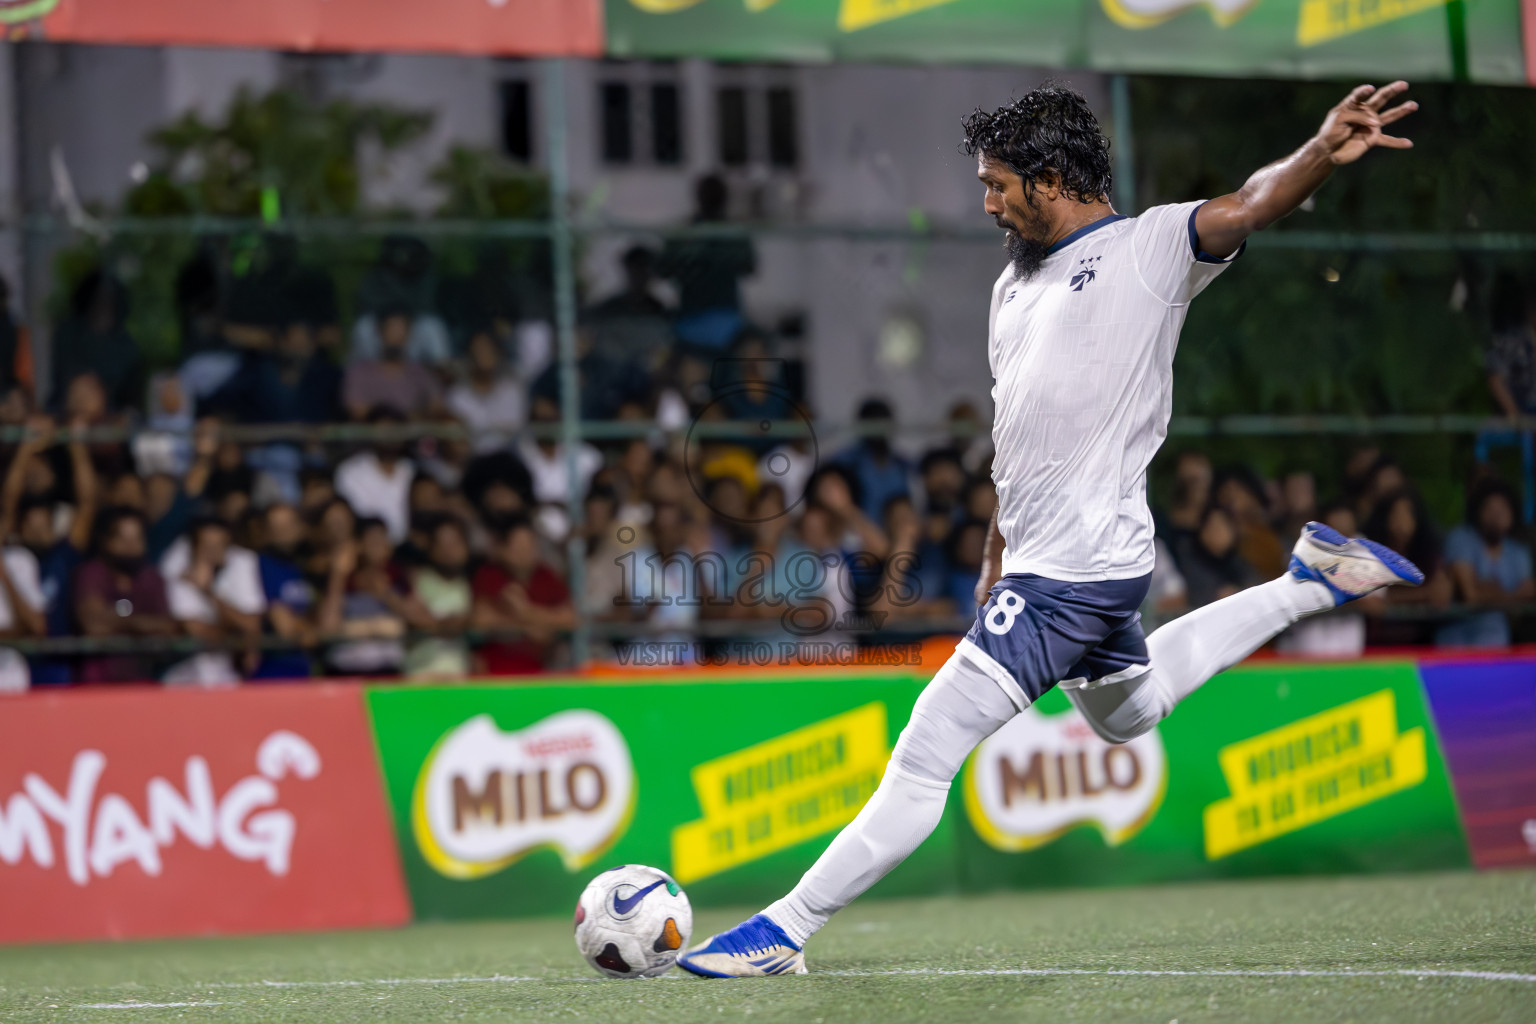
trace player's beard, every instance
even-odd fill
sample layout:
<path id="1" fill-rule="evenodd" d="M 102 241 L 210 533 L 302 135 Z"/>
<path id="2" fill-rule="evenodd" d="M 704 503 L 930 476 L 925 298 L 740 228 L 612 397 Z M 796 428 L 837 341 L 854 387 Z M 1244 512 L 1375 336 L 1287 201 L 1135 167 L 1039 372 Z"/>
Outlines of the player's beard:
<path id="1" fill-rule="evenodd" d="M 1026 237 L 1013 230 L 1009 230 L 1006 240 L 1006 250 L 1014 268 L 1015 280 L 1024 281 L 1031 279 L 1039 270 L 1048 253 L 1048 246 L 1037 240 Z"/>
<path id="2" fill-rule="evenodd" d="M 1036 275 L 1048 254 L 1048 245 L 1034 236 L 1049 235 L 1049 227 L 1044 222 L 1031 198 L 1026 196 L 1029 210 L 1008 209 L 1012 218 L 997 217 L 998 226 L 1006 229 L 1005 247 L 1014 268 L 1016 280 L 1025 281 Z"/>

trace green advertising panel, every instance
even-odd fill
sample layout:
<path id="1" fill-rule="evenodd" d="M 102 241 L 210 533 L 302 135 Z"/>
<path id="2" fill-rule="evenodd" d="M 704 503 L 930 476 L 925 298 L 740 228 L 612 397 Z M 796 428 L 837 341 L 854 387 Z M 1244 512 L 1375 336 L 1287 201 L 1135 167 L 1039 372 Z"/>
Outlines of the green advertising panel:
<path id="1" fill-rule="evenodd" d="M 1414 870 L 1470 865 L 1456 805 L 1414 664 L 1379 662 L 1334 666 L 1287 665 L 1230 670 L 1195 693 L 1154 731 L 1117 747 L 1102 742 L 1057 690 L 984 742 L 966 766 L 949 812 L 962 818 L 960 872 L 965 888 L 1101 884 L 1246 875 Z"/>
<path id="2" fill-rule="evenodd" d="M 606 0 L 608 52 L 615 57 L 705 56 L 723 59 L 812 61 L 861 60 L 939 63 L 990 62 L 1113 71 L 1272 77 L 1449 79 L 1463 74 L 1477 81 L 1524 84 L 1527 74 L 1521 45 L 1520 0 L 823 0 Z"/>
<path id="3" fill-rule="evenodd" d="M 771 901 L 783 894 L 872 793 L 923 683 L 907 675 L 854 674 L 810 679 L 370 688 L 367 698 L 412 900 L 418 919 L 567 913 L 590 876 L 617 863 L 643 863 L 669 870 L 699 903 Z M 955 888 L 952 820 L 878 889 L 886 895 L 931 893 Z"/>
<path id="4" fill-rule="evenodd" d="M 589 877 L 616 863 L 647 863 L 672 872 L 700 905 L 769 902 L 784 893 L 871 795 L 924 682 L 907 674 L 862 674 L 805 679 L 753 678 L 700 681 L 370 688 L 367 698 L 412 900 L 419 919 L 565 913 Z M 956 781 L 944 821 L 917 853 L 874 890 L 875 897 L 1011 887 L 1072 886 L 1277 874 L 1412 870 L 1471 866 L 1467 845 L 1416 667 L 1407 661 L 1322 666 L 1290 664 L 1229 670 L 1182 703 L 1156 730 L 1119 746 L 1101 741 L 1057 690 L 979 746 Z"/>

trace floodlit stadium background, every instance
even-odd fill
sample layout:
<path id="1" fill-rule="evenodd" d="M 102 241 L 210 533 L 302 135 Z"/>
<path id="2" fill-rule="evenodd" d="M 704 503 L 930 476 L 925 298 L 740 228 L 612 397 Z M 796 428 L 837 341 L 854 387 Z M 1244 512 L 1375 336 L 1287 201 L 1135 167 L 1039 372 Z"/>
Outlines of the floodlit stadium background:
<path id="1" fill-rule="evenodd" d="M 874 0 L 308 1 L 225 10 L 196 2 L 0 2 L 0 277 L 0 531 L 6 534 L 0 630 L 0 942 L 265 932 L 564 913 L 591 872 L 616 859 L 671 869 L 704 909 L 777 897 L 869 795 L 917 693 L 969 624 L 991 491 L 985 303 L 1005 256 L 960 142 L 959 117 L 1053 80 L 1083 91 L 1110 135 L 1120 212 L 1217 195 L 1301 143 L 1352 84 L 1406 78 L 1421 109 L 1402 125 L 1415 150 L 1369 156 L 1268 232 L 1193 307 L 1178 354 L 1171 438 L 1151 471 L 1160 563 L 1144 615 L 1151 626 L 1280 572 L 1300 525 L 1314 517 L 1391 544 L 1425 567 L 1431 582 L 1295 628 L 1135 745 L 1105 747 L 1052 698 L 984 746 L 963 775 L 942 828 L 876 895 L 1536 865 L 1536 591 L 1529 546 L 1536 509 L 1536 191 L 1529 186 L 1536 105 L 1536 7 L 1529 2 Z M 149 562 L 130 594 L 111 591 L 100 543 L 142 522 Z M 1473 909 L 1489 897 L 1497 883 L 1429 875 Z M 940 904 L 935 933 L 964 943 L 962 904 Z M 1493 507 L 1508 509 L 1504 536 L 1477 532 Z"/>

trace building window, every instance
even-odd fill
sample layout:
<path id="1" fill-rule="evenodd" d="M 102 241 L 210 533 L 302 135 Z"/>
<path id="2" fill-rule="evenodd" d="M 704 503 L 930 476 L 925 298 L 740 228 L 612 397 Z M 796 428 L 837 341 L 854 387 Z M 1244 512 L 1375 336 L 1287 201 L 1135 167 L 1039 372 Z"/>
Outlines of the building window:
<path id="1" fill-rule="evenodd" d="M 608 165 L 654 164 L 660 166 L 676 166 L 684 161 L 684 132 L 681 90 L 675 65 L 667 62 L 633 62 L 611 61 L 604 63 L 598 92 L 601 158 Z"/>
<path id="2" fill-rule="evenodd" d="M 604 82 L 601 87 L 601 104 L 602 158 L 606 163 L 627 164 L 633 161 L 633 144 L 631 91 L 629 85 L 621 82 Z"/>
<path id="3" fill-rule="evenodd" d="M 749 160 L 749 141 L 750 129 L 747 106 L 747 90 L 736 85 L 719 89 L 718 100 L 720 161 L 724 166 L 737 167 L 746 165 Z"/>
<path id="4" fill-rule="evenodd" d="M 680 91 L 676 83 L 653 83 L 650 92 L 650 118 L 652 157 L 657 165 L 674 166 L 682 163 L 682 121 Z"/>
<path id="5" fill-rule="evenodd" d="M 499 83 L 500 111 L 500 132 L 502 152 L 511 160 L 521 163 L 532 163 L 534 153 L 531 85 L 527 80 L 510 80 Z"/>
<path id="6" fill-rule="evenodd" d="M 767 93 L 768 123 L 768 160 L 771 166 L 778 168 L 792 169 L 798 166 L 798 122 L 795 92 L 790 88 L 781 86 L 770 88 Z"/>
<path id="7" fill-rule="evenodd" d="M 722 166 L 729 168 L 765 165 L 775 170 L 793 170 L 799 167 L 799 133 L 797 93 L 783 68 L 758 68 L 734 66 L 720 69 L 719 75 L 724 81 L 716 91 L 718 160 Z"/>

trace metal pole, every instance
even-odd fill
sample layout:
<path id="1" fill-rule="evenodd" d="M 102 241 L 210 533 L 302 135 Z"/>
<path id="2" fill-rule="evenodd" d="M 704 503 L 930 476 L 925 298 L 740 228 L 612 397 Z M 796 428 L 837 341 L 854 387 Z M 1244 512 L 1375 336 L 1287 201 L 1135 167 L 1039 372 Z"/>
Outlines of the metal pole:
<path id="1" fill-rule="evenodd" d="M 1466 12 L 1464 0 L 1451 0 L 1446 4 L 1447 32 L 1450 55 L 1452 80 L 1459 83 L 1471 82 L 1466 22 Z"/>
<path id="2" fill-rule="evenodd" d="M 572 638 L 573 659 L 578 667 L 589 660 L 590 628 L 584 610 L 586 544 L 580 530 L 583 524 L 584 500 L 578 474 L 578 456 L 582 438 L 576 343 L 576 280 L 572 231 L 565 72 L 567 61 L 556 58 L 543 62 L 545 132 L 550 190 L 554 307 L 561 404 L 561 435 L 568 480 L 568 522 L 567 557 L 572 600 L 577 612 L 577 627 Z"/>
<path id="3" fill-rule="evenodd" d="M 1128 77 L 1123 74 L 1111 75 L 1111 95 L 1114 136 L 1112 149 L 1114 185 L 1113 192 L 1114 206 L 1118 212 L 1134 216 L 1137 212 L 1135 192 L 1135 168 L 1130 91 Z"/>

